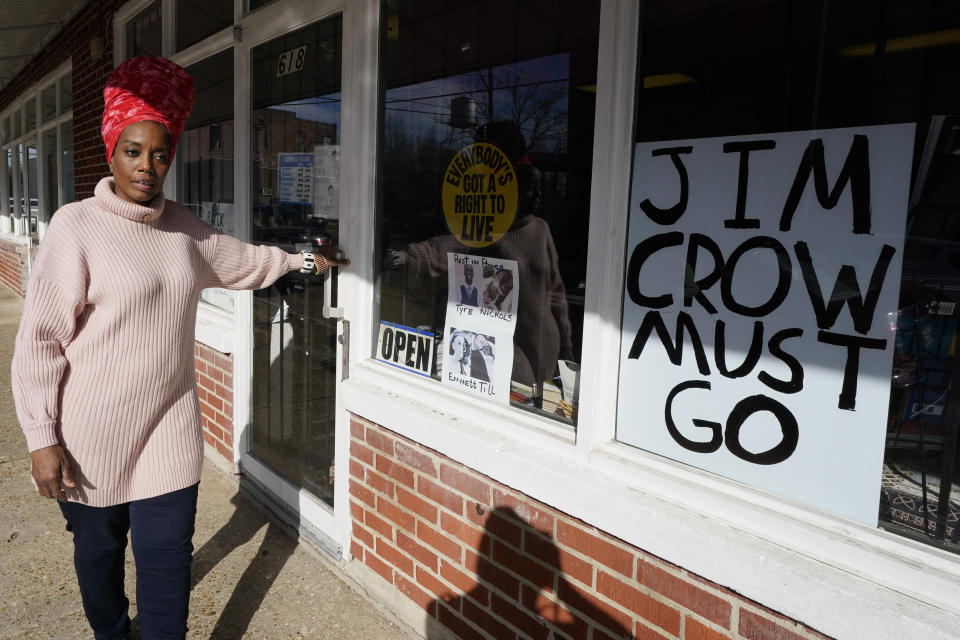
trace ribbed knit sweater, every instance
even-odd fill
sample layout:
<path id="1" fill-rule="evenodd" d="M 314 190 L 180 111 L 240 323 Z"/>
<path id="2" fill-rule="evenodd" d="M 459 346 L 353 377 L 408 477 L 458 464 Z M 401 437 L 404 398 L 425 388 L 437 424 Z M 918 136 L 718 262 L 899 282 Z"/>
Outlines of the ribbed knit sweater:
<path id="1" fill-rule="evenodd" d="M 12 386 L 18 417 L 30 451 L 60 443 L 72 462 L 77 489 L 67 489 L 66 499 L 94 506 L 108 506 L 159 495 L 192 485 L 200 480 L 203 449 L 193 358 L 196 311 L 203 288 L 256 289 L 268 286 L 289 271 L 302 267 L 302 257 L 277 248 L 247 244 L 215 230 L 184 207 L 159 195 L 148 207 L 128 202 L 114 194 L 113 178 L 105 178 L 96 185 L 94 197 L 61 207 L 52 219 L 33 266 L 12 362 Z"/>

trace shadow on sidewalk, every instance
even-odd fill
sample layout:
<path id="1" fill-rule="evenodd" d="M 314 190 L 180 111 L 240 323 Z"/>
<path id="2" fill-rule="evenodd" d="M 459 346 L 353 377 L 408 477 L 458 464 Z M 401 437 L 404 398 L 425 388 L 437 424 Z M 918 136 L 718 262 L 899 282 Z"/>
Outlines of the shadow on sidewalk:
<path id="1" fill-rule="evenodd" d="M 298 542 L 277 524 L 247 502 L 237 492 L 230 501 L 234 508 L 230 518 L 210 539 L 194 552 L 191 582 L 191 589 L 195 590 L 204 577 L 233 552 L 250 541 L 267 525 L 267 530 L 255 555 L 237 581 L 230 597 L 220 613 L 218 620 L 210 634 L 210 639 L 238 639 L 243 637 L 252 619 L 261 606 L 268 592 L 291 555 L 295 552 Z M 138 619 L 134 616 L 130 640 L 140 640 Z M 191 594 L 192 609 L 197 605 L 196 594 Z"/>

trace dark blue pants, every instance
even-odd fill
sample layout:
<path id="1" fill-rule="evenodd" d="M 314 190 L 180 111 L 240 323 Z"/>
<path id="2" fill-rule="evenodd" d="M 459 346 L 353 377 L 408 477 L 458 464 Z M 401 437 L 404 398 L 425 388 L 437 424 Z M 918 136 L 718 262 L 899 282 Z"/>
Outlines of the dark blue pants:
<path id="1" fill-rule="evenodd" d="M 189 602 L 194 529 L 197 498 L 197 484 L 187 488 L 155 497 L 108 507 L 92 507 L 76 503 L 60 502 L 60 507 L 74 536 L 74 561 L 84 609 L 96 640 L 124 640 L 129 630 L 128 602 L 124 588 L 125 549 L 129 530 L 136 566 L 137 604 L 142 640 L 179 640 L 185 637 Z"/>

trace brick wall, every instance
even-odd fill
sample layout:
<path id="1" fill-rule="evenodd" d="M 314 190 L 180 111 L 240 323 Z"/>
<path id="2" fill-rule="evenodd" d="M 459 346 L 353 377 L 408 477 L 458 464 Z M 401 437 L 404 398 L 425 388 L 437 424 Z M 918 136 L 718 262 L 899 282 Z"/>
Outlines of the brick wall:
<path id="1" fill-rule="evenodd" d="M 221 454 L 231 465 L 234 459 L 233 448 L 233 367 L 232 358 L 197 342 L 194 349 L 196 377 L 201 410 L 201 419 L 204 440 Z"/>
<path id="2" fill-rule="evenodd" d="M 0 283 L 21 298 L 25 297 L 25 286 L 28 275 L 27 270 L 27 247 L 22 244 L 0 240 Z"/>
<path id="3" fill-rule="evenodd" d="M 381 427 L 356 417 L 351 420 L 350 464 L 351 554 L 428 613 L 428 638 L 442 626 L 458 638 L 506 640 L 568 638 L 572 640 L 612 640 L 626 638 L 697 640 L 821 640 L 826 637 L 715 584 L 610 536 Z"/>

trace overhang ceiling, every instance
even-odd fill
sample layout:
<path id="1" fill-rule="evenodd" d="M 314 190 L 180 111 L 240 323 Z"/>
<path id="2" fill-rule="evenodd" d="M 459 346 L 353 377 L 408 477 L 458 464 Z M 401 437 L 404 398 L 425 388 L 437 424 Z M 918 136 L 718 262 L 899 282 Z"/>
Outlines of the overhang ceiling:
<path id="1" fill-rule="evenodd" d="M 60 32 L 63 27 L 89 0 L 0 0 L 0 90 L 2 90 L 45 45 Z M 105 0 L 91 0 L 98 3 Z"/>

